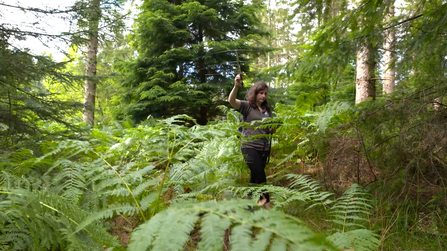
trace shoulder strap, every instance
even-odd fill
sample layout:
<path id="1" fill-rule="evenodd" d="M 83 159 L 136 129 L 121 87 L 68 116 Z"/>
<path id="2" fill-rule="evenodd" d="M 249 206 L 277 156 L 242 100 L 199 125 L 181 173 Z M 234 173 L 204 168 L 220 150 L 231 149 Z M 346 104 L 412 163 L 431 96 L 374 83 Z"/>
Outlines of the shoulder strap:
<path id="1" fill-rule="evenodd" d="M 249 103 L 249 107 L 247 115 L 251 112 L 253 108 L 252 108 L 250 104 Z M 247 118 L 247 116 L 245 115 L 243 115 L 243 121 L 241 122 L 246 122 Z"/>

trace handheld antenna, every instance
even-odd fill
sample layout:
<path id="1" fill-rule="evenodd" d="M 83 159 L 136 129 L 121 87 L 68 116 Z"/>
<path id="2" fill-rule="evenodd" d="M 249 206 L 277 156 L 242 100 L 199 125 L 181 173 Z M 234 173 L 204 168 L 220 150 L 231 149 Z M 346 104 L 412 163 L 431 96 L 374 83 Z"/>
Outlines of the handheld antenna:
<path id="1" fill-rule="evenodd" d="M 241 66 L 239 60 L 239 58 L 237 50 L 235 51 L 236 53 L 236 57 L 239 74 L 238 72 L 239 77 L 240 75 L 241 83 L 241 87 L 244 87 L 243 82 L 243 72 L 241 70 Z"/>

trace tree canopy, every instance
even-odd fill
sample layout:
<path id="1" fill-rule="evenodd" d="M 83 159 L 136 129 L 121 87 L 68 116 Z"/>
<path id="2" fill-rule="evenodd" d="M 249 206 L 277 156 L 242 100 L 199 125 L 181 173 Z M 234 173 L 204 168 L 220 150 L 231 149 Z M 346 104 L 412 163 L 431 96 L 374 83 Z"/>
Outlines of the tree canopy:
<path id="1" fill-rule="evenodd" d="M 198 120 L 200 124 L 205 124 L 218 113 L 216 106 L 223 104 L 232 85 L 232 78 L 237 72 L 250 72 L 249 62 L 264 52 L 266 48 L 254 45 L 250 42 L 268 34 L 262 28 L 262 24 L 256 14 L 264 7 L 255 1 L 251 4 L 240 1 L 221 1 L 217 0 L 203 1 L 167 1 L 158 0 L 145 2 L 141 7 L 141 11 L 135 23 L 136 27 L 132 35 L 132 42 L 139 56 L 127 67 L 128 80 L 124 83 L 127 89 L 125 100 L 129 105 L 126 110 L 126 114 L 131 114 L 136 121 L 141 121 L 149 115 L 157 117 L 166 117 L 176 114 L 184 113 L 192 116 Z"/>

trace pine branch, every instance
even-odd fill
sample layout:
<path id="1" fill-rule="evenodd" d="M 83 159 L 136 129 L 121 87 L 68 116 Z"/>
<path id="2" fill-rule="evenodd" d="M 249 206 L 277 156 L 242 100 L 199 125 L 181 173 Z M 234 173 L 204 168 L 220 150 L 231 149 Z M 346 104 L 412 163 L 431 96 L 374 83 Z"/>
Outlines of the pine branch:
<path id="1" fill-rule="evenodd" d="M 394 28 L 394 27 L 398 26 L 407 22 L 410 22 L 414 20 L 424 16 L 423 14 L 419 14 L 421 15 L 417 15 L 409 18 L 398 23 L 387 27 L 381 30 L 383 31 Z"/>
<path id="2" fill-rule="evenodd" d="M 3 6 L 18 9 L 25 11 L 29 11 L 46 14 L 61 14 L 73 12 L 78 12 L 82 10 L 84 10 L 84 8 L 69 8 L 65 10 L 53 9 L 45 10 L 40 8 L 28 7 L 24 7 L 15 5 L 11 5 L 1 2 L 0 5 Z"/>

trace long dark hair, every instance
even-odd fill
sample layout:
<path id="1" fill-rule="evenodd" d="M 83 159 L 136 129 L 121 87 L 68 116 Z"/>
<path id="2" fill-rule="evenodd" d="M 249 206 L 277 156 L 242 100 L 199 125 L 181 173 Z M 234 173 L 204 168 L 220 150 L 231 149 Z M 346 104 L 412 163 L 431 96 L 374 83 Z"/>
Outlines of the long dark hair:
<path id="1" fill-rule="evenodd" d="M 267 84 L 264 82 L 257 82 L 250 88 L 247 94 L 247 100 L 254 109 L 258 109 L 256 103 L 256 98 L 259 92 L 264 90 L 267 92 L 269 88 Z M 266 99 L 261 105 L 261 108 L 266 109 L 269 114 L 271 115 L 271 109 Z"/>

